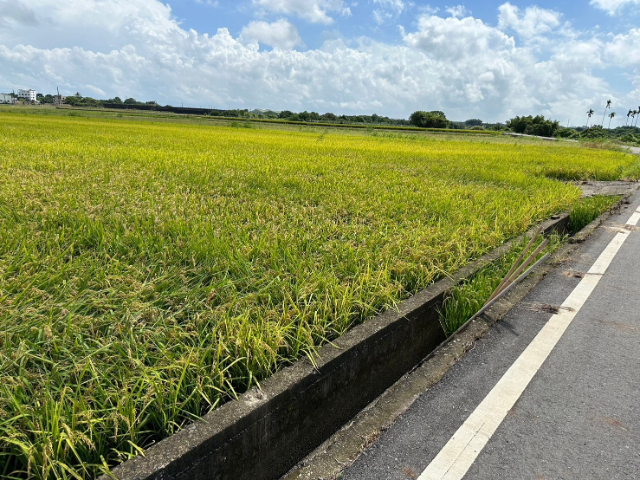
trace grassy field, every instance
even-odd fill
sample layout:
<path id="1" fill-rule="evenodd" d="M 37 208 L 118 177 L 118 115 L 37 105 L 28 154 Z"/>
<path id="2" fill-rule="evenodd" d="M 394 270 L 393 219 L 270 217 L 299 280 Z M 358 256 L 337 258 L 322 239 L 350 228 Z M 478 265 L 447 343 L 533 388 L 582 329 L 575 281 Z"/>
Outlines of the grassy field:
<path id="1" fill-rule="evenodd" d="M 97 117 L 106 118 L 151 119 L 155 121 L 163 121 L 228 125 L 231 124 L 245 128 L 289 128 L 293 127 L 314 128 L 322 128 L 326 130 L 351 130 L 411 132 L 485 136 L 500 136 L 501 132 L 486 130 L 472 130 L 424 128 L 420 127 L 370 124 L 349 124 L 314 122 L 292 121 L 285 119 L 269 119 L 226 117 L 190 114 L 179 114 L 161 111 L 129 109 L 118 109 L 98 107 L 80 107 L 44 105 L 30 106 L 13 105 L 15 106 L 0 106 L 7 113 L 24 113 L 45 115 Z"/>
<path id="2" fill-rule="evenodd" d="M 579 189 L 560 180 L 639 178 L 638 158 L 617 152 L 582 149 L 570 144 L 527 144 L 514 140 L 369 133 L 349 134 L 310 130 L 273 130 L 0 112 L 0 478 L 92 478 L 96 473 L 139 453 L 140 449 L 168 435 L 348 329 L 396 303 L 579 199 Z"/>

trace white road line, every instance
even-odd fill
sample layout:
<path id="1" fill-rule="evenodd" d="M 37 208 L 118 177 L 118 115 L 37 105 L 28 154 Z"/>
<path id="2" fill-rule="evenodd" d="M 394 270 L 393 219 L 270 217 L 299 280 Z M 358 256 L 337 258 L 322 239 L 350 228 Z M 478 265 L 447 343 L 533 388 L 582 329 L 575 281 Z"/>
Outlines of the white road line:
<path id="1" fill-rule="evenodd" d="M 632 216 L 628 223 L 626 224 L 636 226 L 640 220 L 640 209 L 638 209 Z"/>
<path id="2" fill-rule="evenodd" d="M 560 313 L 553 316 L 531 343 L 449 441 L 417 480 L 461 480 L 524 391 L 595 288 L 631 232 L 620 232 L 614 238 L 593 265 L 587 274 L 564 302 Z M 640 220 L 640 207 L 626 224 L 636 226 Z"/>

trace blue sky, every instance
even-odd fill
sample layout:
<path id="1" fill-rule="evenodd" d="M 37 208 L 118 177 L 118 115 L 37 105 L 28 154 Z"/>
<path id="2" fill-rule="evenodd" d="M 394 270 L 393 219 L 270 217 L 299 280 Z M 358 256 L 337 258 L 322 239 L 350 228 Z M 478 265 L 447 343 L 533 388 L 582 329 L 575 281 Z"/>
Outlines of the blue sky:
<path id="1" fill-rule="evenodd" d="M 161 2 L 155 0 L 0 0 L 0 89 L 32 88 L 45 92 L 61 91 L 103 98 L 118 96 L 165 103 L 232 108 L 266 108 L 342 113 L 372 113 L 405 118 L 415 109 L 440 109 L 456 120 L 478 117 L 488 121 L 503 121 L 513 115 L 541 114 L 577 125 L 584 123 L 584 112 L 612 100 L 618 115 L 613 124 L 623 123 L 627 109 L 640 106 L 640 0 L 527 1 L 425 2 L 406 0 L 191 0 Z"/>
<path id="2" fill-rule="evenodd" d="M 329 26 L 324 25 L 306 24 L 301 32 L 305 45 L 311 48 L 320 46 L 326 33 L 331 33 L 335 30 L 348 37 L 365 35 L 384 40 L 402 42 L 396 26 L 401 25 L 410 26 L 421 8 L 436 9 L 443 13 L 448 8 L 458 6 L 460 2 L 444 2 L 440 1 L 424 2 L 416 1 L 397 17 L 380 26 L 374 20 L 372 12 L 380 7 L 369 0 L 360 0 L 356 2 L 345 2 L 352 13 L 349 17 L 334 16 L 335 23 Z M 215 32 L 218 28 L 226 27 L 234 34 L 240 34 L 244 25 L 255 19 L 255 7 L 248 1 L 238 1 L 220 0 L 213 2 L 190 0 L 164 2 L 170 5 L 175 16 L 184 28 L 192 28 L 200 32 Z M 639 8 L 632 5 L 620 10 L 620 15 L 611 16 L 601 9 L 584 1 L 544 1 L 526 2 L 511 1 L 514 5 L 525 6 L 535 6 L 561 12 L 565 21 L 570 21 L 577 29 L 585 31 L 597 29 L 607 32 L 622 32 L 640 24 Z M 498 8 L 506 2 L 502 1 L 487 0 L 480 2 L 461 2 L 464 7 L 474 16 L 491 25 L 497 25 Z M 283 16 L 275 12 L 270 18 L 278 18 Z"/>

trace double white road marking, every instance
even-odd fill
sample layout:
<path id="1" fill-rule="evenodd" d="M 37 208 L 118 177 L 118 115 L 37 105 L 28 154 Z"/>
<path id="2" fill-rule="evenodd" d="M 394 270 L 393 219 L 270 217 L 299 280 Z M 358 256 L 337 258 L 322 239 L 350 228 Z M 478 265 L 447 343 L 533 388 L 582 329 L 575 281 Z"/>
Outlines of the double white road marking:
<path id="1" fill-rule="evenodd" d="M 418 480 L 461 480 L 531 381 L 598 284 L 630 233 L 622 230 L 614 238 L 593 265 L 587 274 L 562 305 L 561 312 L 553 316 L 531 343 L 449 441 L 420 476 Z M 635 227 L 640 220 L 640 208 L 639 207 L 626 224 Z"/>

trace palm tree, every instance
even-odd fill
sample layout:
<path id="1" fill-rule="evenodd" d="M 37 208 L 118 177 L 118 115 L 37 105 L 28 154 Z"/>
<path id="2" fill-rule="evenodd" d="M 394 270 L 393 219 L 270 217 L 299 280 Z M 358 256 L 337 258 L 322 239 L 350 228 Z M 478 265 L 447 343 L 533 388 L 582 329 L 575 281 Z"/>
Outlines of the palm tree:
<path id="1" fill-rule="evenodd" d="M 610 120 L 609 127 L 608 126 L 609 130 L 611 128 L 611 124 L 612 120 L 616 115 L 616 113 L 615 112 L 611 112 L 609 115 Z"/>
<path id="2" fill-rule="evenodd" d="M 638 110 L 636 110 L 636 117 L 639 117 L 637 118 L 636 119 L 636 128 L 637 126 L 638 120 L 640 117 L 640 107 L 639 105 Z"/>
<path id="3" fill-rule="evenodd" d="M 633 111 L 633 110 L 630 109 L 627 114 L 627 120 L 625 124 L 626 127 L 629 121 L 629 117 L 632 115 Z"/>
<path id="4" fill-rule="evenodd" d="M 587 113 L 588 117 L 587 126 L 588 129 L 590 119 L 594 113 L 595 113 L 593 109 L 590 109 Z"/>
<path id="5" fill-rule="evenodd" d="M 639 113 L 635 110 L 632 110 L 631 117 L 632 117 L 631 122 L 631 126 L 635 126 L 633 124 L 637 113 Z"/>
<path id="6" fill-rule="evenodd" d="M 602 127 L 603 127 L 606 114 L 607 111 L 611 106 L 612 101 L 611 100 L 607 100 L 607 102 L 603 116 Z"/>

